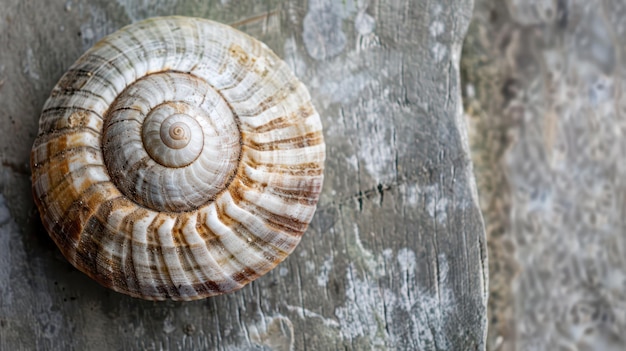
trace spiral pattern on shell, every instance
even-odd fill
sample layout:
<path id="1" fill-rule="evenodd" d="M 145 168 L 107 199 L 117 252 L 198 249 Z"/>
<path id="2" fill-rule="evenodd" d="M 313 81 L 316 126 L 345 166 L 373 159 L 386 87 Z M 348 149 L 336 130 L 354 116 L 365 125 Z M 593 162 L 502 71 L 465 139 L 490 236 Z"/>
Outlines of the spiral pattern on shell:
<path id="1" fill-rule="evenodd" d="M 135 297 L 154 300 L 193 300 L 236 290 L 272 269 L 293 251 L 312 218 L 322 185 L 325 148 L 320 119 L 304 86 L 281 60 L 262 43 L 228 26 L 202 19 L 178 17 L 163 17 L 146 20 L 126 27 L 104 38 L 82 56 L 58 82 L 44 106 L 31 156 L 33 192 L 45 227 L 64 255 L 73 265 L 103 285 Z"/>

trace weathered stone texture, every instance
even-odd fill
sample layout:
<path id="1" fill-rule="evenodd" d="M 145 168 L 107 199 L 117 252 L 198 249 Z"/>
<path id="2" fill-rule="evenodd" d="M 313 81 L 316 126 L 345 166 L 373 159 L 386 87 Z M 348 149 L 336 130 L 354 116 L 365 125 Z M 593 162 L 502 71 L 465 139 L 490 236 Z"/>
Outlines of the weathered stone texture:
<path id="1" fill-rule="evenodd" d="M 625 59 L 626 4 L 622 1 L 545 0 L 529 1 L 516 0 L 502 1 L 481 0 L 476 3 L 475 18 L 468 35 L 463 54 L 464 94 L 466 110 L 471 122 L 471 142 L 474 152 L 480 196 L 488 233 L 490 285 L 488 350 L 626 350 L 626 260 L 626 243 L 624 214 L 626 194 L 626 168 L 622 166 L 626 148 Z"/>

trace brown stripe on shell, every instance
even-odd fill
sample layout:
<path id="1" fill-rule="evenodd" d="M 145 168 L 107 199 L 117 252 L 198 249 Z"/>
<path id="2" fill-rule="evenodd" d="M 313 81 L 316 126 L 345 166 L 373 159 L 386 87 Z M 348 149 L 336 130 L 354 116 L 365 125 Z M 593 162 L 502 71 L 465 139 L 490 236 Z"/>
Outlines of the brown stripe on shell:
<path id="1" fill-rule="evenodd" d="M 237 267 L 237 269 L 229 269 L 234 272 L 229 276 L 233 281 L 239 284 L 239 287 L 243 286 L 259 277 L 261 273 L 256 271 L 252 268 L 242 264 L 234 254 L 228 251 L 221 241 L 221 237 L 217 236 L 212 244 L 216 247 L 221 247 L 221 249 L 229 253 L 224 262 L 217 261 L 223 267 L 232 266 Z M 216 205 L 215 207 L 217 215 L 221 223 L 225 224 L 230 228 L 236 224 L 236 222 L 226 215 L 225 211 Z"/>
<path id="2" fill-rule="evenodd" d="M 308 176 L 312 177 L 321 176 L 323 173 L 323 162 L 308 162 L 299 164 L 296 166 L 265 163 L 256 162 L 254 159 L 243 153 L 240 162 L 253 168 L 269 173 L 284 174 L 296 176 Z"/>
<path id="3" fill-rule="evenodd" d="M 324 142 L 323 136 L 320 131 L 316 131 L 300 135 L 295 137 L 270 141 L 272 142 L 258 143 L 252 140 L 252 138 L 246 137 L 246 133 L 242 133 L 243 137 L 243 141 L 246 146 L 259 151 L 274 151 L 301 148 L 323 144 Z"/>
<path id="4" fill-rule="evenodd" d="M 187 297 L 192 298 L 195 294 L 188 283 L 195 280 L 193 276 L 194 272 L 190 271 L 191 266 L 187 261 L 185 255 L 185 246 L 180 237 L 181 233 L 181 227 L 185 224 L 181 220 L 181 215 L 173 217 L 168 215 L 170 221 L 162 221 L 161 226 L 168 222 L 174 221 L 173 226 L 170 230 L 173 246 L 166 245 L 158 233 L 158 228 L 154 235 L 159 237 L 160 244 L 163 257 L 164 267 L 167 267 L 167 271 L 172 285 L 171 288 L 174 288 L 176 296 Z M 166 256 L 173 258 L 178 267 L 168 265 L 168 261 L 166 260 Z"/>
<path id="5" fill-rule="evenodd" d="M 57 194 L 63 191 L 56 189 L 60 186 L 69 186 L 73 184 L 74 177 L 78 177 L 83 176 L 87 173 L 96 169 L 100 169 L 100 172 L 106 172 L 106 168 L 101 164 L 86 164 L 70 173 L 69 171 L 70 167 L 69 163 L 65 162 L 55 162 L 53 167 L 48 167 L 48 173 L 36 171 L 33 175 L 33 185 L 39 197 L 43 200 L 50 196 L 50 194 Z"/>
<path id="6" fill-rule="evenodd" d="M 304 89 L 304 86 L 298 80 L 294 80 L 284 85 L 275 95 L 269 96 L 264 100 L 259 103 L 260 113 L 270 108 L 275 106 L 293 94 L 300 90 Z"/>
<path id="7" fill-rule="evenodd" d="M 140 286 L 135 269 L 135 262 L 133 262 L 132 248 L 133 250 L 132 236 L 133 228 L 136 221 L 145 215 L 147 211 L 141 207 L 137 207 L 123 219 L 121 230 L 126 235 L 120 235 L 122 244 L 121 245 L 122 251 L 119 257 L 118 264 L 120 268 L 117 272 L 118 276 L 117 280 L 123 284 L 123 290 L 133 292 L 133 291 L 140 292 Z"/>
<path id="8" fill-rule="evenodd" d="M 73 97 L 75 93 L 80 96 L 88 94 L 93 95 L 97 93 L 91 91 L 81 90 L 92 77 L 88 76 L 88 72 L 75 68 L 71 68 L 60 80 L 51 92 L 51 97 L 55 97 L 55 105 L 60 106 L 72 106 Z M 46 111 L 46 107 L 44 107 L 44 111 Z"/>
<path id="9" fill-rule="evenodd" d="M 46 211 L 40 210 L 41 214 L 45 214 L 48 220 L 53 222 L 58 223 L 62 216 L 67 210 L 67 209 L 75 200 L 79 193 L 73 191 L 73 186 L 71 183 L 71 179 L 64 179 L 64 181 L 60 183 L 53 189 L 43 194 L 39 195 L 41 203 L 46 205 Z"/>
<path id="10" fill-rule="evenodd" d="M 177 249 L 177 253 L 183 269 L 187 277 L 187 281 L 191 282 L 204 280 L 199 273 L 203 275 L 205 274 L 198 269 L 198 265 L 192 252 L 192 248 L 187 241 L 183 232 L 184 228 L 189 224 L 187 223 L 196 217 L 194 213 L 181 213 L 176 216 L 176 220 L 173 231 L 174 242 L 175 242 Z M 189 291 L 189 286 L 184 289 Z"/>
<path id="11" fill-rule="evenodd" d="M 322 188 L 322 181 L 321 179 L 313 181 L 309 178 L 302 177 L 295 186 L 288 186 L 280 177 L 270 178 L 261 184 L 251 178 L 243 171 L 239 173 L 237 180 L 241 182 L 241 184 L 250 189 L 258 192 L 262 192 L 266 191 L 270 193 L 281 197 L 288 201 L 297 202 L 304 205 L 315 205 L 317 201 Z"/>
<path id="12" fill-rule="evenodd" d="M 212 232 L 210 228 L 205 224 L 207 219 L 203 211 L 198 211 L 198 220 L 196 224 L 197 231 L 204 240 L 205 245 L 207 249 L 225 252 L 227 251 L 221 242 L 219 236 Z M 219 292 L 222 293 L 238 289 L 243 286 L 235 282 L 229 275 L 223 280 L 213 282 L 219 286 Z M 225 263 L 216 262 L 217 265 L 225 265 Z M 211 260 L 215 261 L 215 257 L 211 257 Z M 224 275 L 224 270 L 220 272 Z"/>
<path id="13" fill-rule="evenodd" d="M 38 137 L 33 147 L 32 154 L 33 152 L 39 164 L 44 163 L 46 159 L 53 157 L 58 154 L 64 153 L 70 148 L 75 148 L 83 146 L 90 146 L 94 147 L 99 146 L 100 135 L 95 131 L 87 127 L 81 128 L 69 128 L 47 133 Z M 81 136 L 87 137 L 88 136 L 99 142 L 92 144 L 78 143 L 78 141 L 86 141 Z"/>
<path id="14" fill-rule="evenodd" d="M 247 109 L 238 109 L 237 114 L 242 117 L 249 117 L 258 115 L 281 103 L 296 94 L 301 94 L 304 96 L 308 96 L 305 87 L 299 81 L 295 80 L 284 84 L 278 89 L 275 94 L 267 97 L 255 105 Z"/>
<path id="15" fill-rule="evenodd" d="M 152 222 L 155 216 L 156 218 L 156 213 L 142 208 L 140 211 L 136 212 L 131 231 L 127 234 L 130 238 L 130 251 L 126 257 L 125 272 L 131 268 L 129 266 L 132 262 L 132 267 L 137 283 L 137 289 L 136 293 L 130 293 L 138 295 L 151 296 L 159 295 L 158 291 L 155 286 L 156 280 L 154 274 L 156 268 L 151 259 L 151 253 L 148 248 L 148 233 L 147 228 Z"/>
<path id="16" fill-rule="evenodd" d="M 58 236 L 68 245 L 73 245 L 79 241 L 80 237 L 85 231 L 84 226 L 94 214 L 98 208 L 99 204 L 104 202 L 112 198 L 119 197 L 120 193 L 113 186 L 110 182 L 101 182 L 99 183 L 94 183 L 81 192 L 79 197 L 68 206 L 61 217 L 62 220 L 57 223 L 58 228 L 53 228 L 58 232 L 63 232 L 65 236 Z"/>
<path id="17" fill-rule="evenodd" d="M 200 243 L 191 242 L 187 239 L 187 235 L 183 231 L 190 231 L 191 235 L 198 234 L 198 225 L 197 221 L 199 216 L 195 213 L 185 213 L 178 216 L 185 216 L 185 224 L 181 232 L 181 238 L 184 243 L 183 247 L 185 248 L 184 254 L 190 268 L 190 271 L 196 272 L 197 276 L 197 281 L 211 281 L 207 274 L 203 271 L 201 265 L 198 260 L 198 250 L 206 249 L 206 243 L 203 239 Z"/>
<path id="18" fill-rule="evenodd" d="M 107 89 L 112 89 L 113 95 L 117 95 L 118 91 L 116 91 L 113 84 L 106 77 L 99 74 L 99 70 L 91 70 L 83 64 L 83 65 L 69 69 L 57 84 L 51 94 L 55 98 L 62 100 L 64 98 L 71 99 L 75 93 L 92 95 L 104 100 L 103 96 L 100 91 L 96 92 L 83 89 L 88 83 L 95 83 L 92 81 L 97 80 Z"/>
<path id="19" fill-rule="evenodd" d="M 214 281 L 206 281 L 204 282 L 198 282 L 191 285 L 191 289 L 192 289 L 196 292 L 198 296 L 202 296 L 209 297 L 218 295 L 230 292 L 230 290 L 222 290 L 220 284 Z"/>
<path id="20" fill-rule="evenodd" d="M 235 71 L 240 74 L 233 79 L 233 84 L 229 86 L 223 86 L 221 90 L 226 90 L 231 89 L 240 83 L 245 78 L 247 74 L 252 72 L 256 73 L 259 77 L 264 78 L 267 72 L 261 72 L 258 70 L 254 70 L 256 62 L 261 53 L 260 47 L 257 43 L 248 41 L 247 46 L 248 51 L 241 46 L 242 42 L 230 44 L 226 50 L 229 59 L 224 61 L 222 65 L 218 69 L 218 73 L 222 74 L 226 71 L 228 67 L 237 67 Z M 223 45 L 221 42 L 219 45 Z"/>
<path id="21" fill-rule="evenodd" d="M 103 237 L 116 235 L 113 228 L 108 225 L 107 220 L 114 207 L 114 203 L 122 199 L 119 198 L 106 201 L 98 205 L 97 209 L 94 214 L 89 220 L 84 227 L 85 233 L 80 236 L 79 243 L 74 247 L 68 247 L 61 251 L 65 253 L 75 251 L 72 258 L 66 256 L 66 258 L 82 271 L 101 284 L 105 286 L 111 286 L 111 277 L 110 268 L 112 264 L 109 259 L 104 259 L 100 254 L 102 250 L 101 239 Z"/>
<path id="22" fill-rule="evenodd" d="M 113 109 L 109 110 L 108 114 L 110 115 L 111 114 L 120 111 L 127 111 L 127 112 L 131 111 L 142 117 L 145 117 L 145 114 L 143 110 L 136 106 L 136 104 L 132 106 L 122 106 L 116 107 Z M 127 118 L 123 120 L 118 120 L 109 124 L 109 128 L 117 123 L 121 123 L 126 121 L 130 121 L 135 122 L 139 124 L 140 123 L 137 119 L 133 118 Z"/>
<path id="23" fill-rule="evenodd" d="M 241 154 L 242 156 L 240 161 L 256 169 L 262 169 L 266 170 L 270 173 L 281 173 L 295 175 L 314 175 L 323 172 L 322 160 L 316 162 L 313 160 L 301 160 L 292 155 L 293 158 L 303 162 L 295 162 L 287 163 L 282 156 L 284 164 L 277 163 L 282 160 L 275 159 L 274 162 L 263 162 L 261 153 L 264 151 L 257 151 L 243 144 Z M 319 159 L 323 157 L 324 153 L 322 152 L 315 158 Z M 279 153 L 275 153 L 271 156 L 277 156 Z M 288 149 L 291 150 L 302 150 L 300 149 Z M 271 152 L 265 152 L 269 154 Z"/>
<path id="24" fill-rule="evenodd" d="M 317 114 L 315 110 L 310 101 L 308 101 L 302 105 L 295 111 L 286 116 L 281 116 L 273 119 L 267 123 L 256 127 L 247 127 L 251 133 L 262 133 L 277 129 L 282 129 L 295 124 L 299 124 L 308 118 L 312 116 L 316 116 Z"/>
<path id="25" fill-rule="evenodd" d="M 242 82 L 245 78 L 248 72 L 248 71 L 241 69 L 241 65 L 235 62 L 229 60 L 225 60 L 223 65 L 218 69 L 217 73 L 222 74 L 228 70 L 229 70 L 229 67 L 236 67 L 236 69 L 230 69 L 230 71 L 236 73 L 236 75 L 231 77 L 230 85 L 220 87 L 220 90 L 225 90 L 232 89 Z M 229 51 L 229 53 L 232 58 L 232 53 L 231 55 Z"/>
<path id="26" fill-rule="evenodd" d="M 242 268 L 238 270 L 237 276 L 234 274 L 230 276 L 234 279 L 233 280 L 244 285 L 251 281 L 252 281 L 259 277 L 261 274 L 250 267 L 248 267 L 240 261 L 238 257 L 233 253 L 227 250 L 226 247 L 222 244 L 225 250 L 230 253 L 229 259 L 231 263 L 236 263 Z M 216 208 L 218 217 L 220 221 L 231 229 L 236 236 L 237 232 L 232 229 L 237 225 L 237 222 L 228 216 L 226 214 L 224 209 L 220 206 L 216 204 L 215 208 Z M 242 239 L 241 235 L 238 239 Z M 221 239 L 218 235 L 218 239 L 222 240 Z"/>
<path id="27" fill-rule="evenodd" d="M 274 245 L 270 241 L 265 240 L 255 233 L 251 232 L 244 223 L 243 223 L 235 217 L 224 212 L 222 216 L 230 218 L 232 224 L 231 228 L 236 235 L 252 249 L 256 252 L 261 253 L 261 256 L 267 261 L 273 265 L 279 262 L 289 254 L 283 249 Z M 263 272 L 268 270 L 267 264 L 263 264 L 262 266 L 258 266 L 254 270 L 258 272 Z M 268 239 L 272 239 L 277 236 L 284 234 L 279 231 L 275 230 L 266 225 L 267 229 L 272 229 L 275 235 Z M 233 204 L 238 207 L 240 211 L 246 211 L 238 206 L 238 202 L 233 195 Z"/>
<path id="28" fill-rule="evenodd" d="M 206 225 L 207 215 L 201 211 L 196 212 L 197 217 L 196 222 L 196 231 L 204 241 L 206 246 L 208 241 L 216 239 L 217 235 L 210 230 Z"/>
<path id="29" fill-rule="evenodd" d="M 119 197 L 106 202 L 110 204 L 110 211 L 104 222 L 106 228 L 101 233 L 97 232 L 90 233 L 92 239 L 98 248 L 98 253 L 95 258 L 96 271 L 99 276 L 105 279 L 103 284 L 112 288 L 117 291 L 128 291 L 128 284 L 124 274 L 124 270 L 119 252 L 110 252 L 106 249 L 111 246 L 114 248 L 123 248 L 123 243 L 128 239 L 125 230 L 129 225 L 125 222 L 126 215 L 132 212 L 137 208 L 133 204 L 129 202 L 123 197 Z M 123 214 L 121 220 L 116 224 L 112 223 L 111 218 L 113 214 L 119 215 Z M 102 214 L 99 210 L 96 216 L 100 217 Z"/>
<path id="30" fill-rule="evenodd" d="M 154 280 L 152 288 L 157 292 L 152 295 L 145 294 L 139 297 L 146 299 L 163 299 L 176 297 L 176 290 L 169 277 L 168 273 L 163 271 L 160 267 L 165 267 L 162 263 L 162 251 L 160 245 L 148 245 L 147 249 L 149 254 L 149 262 L 148 267 Z"/>
<path id="31" fill-rule="evenodd" d="M 229 48 L 228 47 L 228 52 L 230 55 L 240 66 L 245 67 L 254 64 L 256 59 L 254 57 L 250 57 L 245 50 L 235 43 L 236 44 L 231 44 Z M 225 61 L 230 63 L 233 61 Z"/>
<path id="32" fill-rule="evenodd" d="M 241 117 L 252 117 L 258 115 L 283 102 L 288 98 L 295 98 L 304 101 L 309 101 L 307 89 L 292 75 L 286 73 L 286 64 L 278 59 L 271 58 L 275 63 L 272 69 L 272 73 L 263 76 L 256 84 L 245 89 L 239 89 L 240 95 L 232 95 L 234 91 L 246 77 L 251 72 L 241 69 L 246 67 L 237 66 L 236 72 L 239 74 L 233 78 L 233 84 L 226 86 L 221 89 L 225 96 L 233 96 L 229 101 L 232 105 L 237 105 L 236 112 Z M 241 103 L 247 100 L 258 101 L 261 93 L 266 96 L 259 102 L 242 107 Z M 266 93 L 271 90 L 271 94 Z"/>
<path id="33" fill-rule="evenodd" d="M 108 182 L 105 176 L 99 177 L 87 177 L 96 173 L 102 173 L 101 169 L 93 173 L 95 169 L 101 168 L 101 166 L 87 167 L 81 170 L 73 172 L 69 172 L 69 164 L 65 163 L 59 163 L 52 173 L 48 174 L 48 178 L 44 175 L 34 181 L 35 190 L 41 201 L 52 208 L 60 209 L 60 212 L 55 212 L 56 215 L 63 214 L 74 201 L 80 201 L 81 192 L 82 193 L 95 183 Z M 82 179 L 82 184 L 76 184 L 77 179 Z M 46 185 L 51 185 L 45 192 Z"/>
<path id="34" fill-rule="evenodd" d="M 109 264 L 110 283 L 112 288 L 117 291 L 134 291 L 127 278 L 123 260 L 124 259 L 125 247 L 128 240 L 127 232 L 129 227 L 133 228 L 131 224 L 125 215 L 117 227 L 114 235 L 108 236 L 102 238 L 102 249 L 109 247 L 115 248 L 114 252 L 107 252 L 107 257 L 103 253 L 102 257 L 106 257 L 106 262 Z M 129 211 L 135 211 L 133 209 Z"/>
<path id="35" fill-rule="evenodd" d="M 134 240 L 130 240 L 130 253 L 126 258 L 125 271 L 128 271 L 132 264 L 133 277 L 136 281 L 136 293 L 130 293 L 136 296 L 143 296 L 158 295 L 158 290 L 155 288 L 153 272 L 157 266 L 152 265 L 149 260 L 150 254 L 148 247 L 145 243 L 138 242 Z M 136 255 L 146 256 L 140 260 L 136 259 Z M 148 285 L 144 282 L 148 280 Z"/>
<path id="36" fill-rule="evenodd" d="M 119 233 L 121 229 L 129 225 L 122 220 L 116 227 L 110 222 L 110 218 L 113 213 L 127 212 L 131 212 L 136 208 L 122 197 L 117 197 L 103 202 L 99 205 L 97 210 L 87 223 L 83 232 L 79 243 L 76 247 L 76 253 L 73 261 L 79 268 L 101 284 L 112 288 L 117 291 L 127 291 L 129 284 L 128 280 L 124 271 L 124 266 L 119 255 L 109 254 L 104 249 L 107 245 L 112 245 L 123 248 L 127 236 Z"/>
<path id="37" fill-rule="evenodd" d="M 244 197 L 243 192 L 247 190 L 253 190 L 242 183 L 240 179 L 236 179 L 229 188 L 229 191 L 233 199 L 238 204 L 246 205 L 246 210 L 264 219 L 267 225 L 275 228 L 275 230 L 283 232 L 293 236 L 299 236 L 306 230 L 308 223 L 301 222 L 294 218 L 278 215 L 270 212 L 260 207 L 245 200 Z"/>
<path id="38" fill-rule="evenodd" d="M 145 116 L 148 111 L 144 111 L 141 107 L 155 108 L 151 106 L 149 100 L 137 92 L 134 92 L 127 89 L 127 94 L 125 99 L 118 99 L 112 103 L 111 107 L 106 114 L 109 116 L 115 112 L 123 110 L 133 110 L 138 112 L 141 116 Z M 126 101 L 124 100 L 133 100 L 134 104 L 129 106 L 130 105 L 123 105 Z M 146 77 L 141 78 L 146 80 Z"/>
<path id="39" fill-rule="evenodd" d="M 56 155 L 43 160 L 33 165 L 32 176 L 33 187 L 37 194 L 44 197 L 62 182 L 72 177 L 70 171 L 70 164 L 71 160 L 84 157 L 85 161 L 83 165 L 78 168 L 75 167 L 74 171 L 86 171 L 90 168 L 105 168 L 101 159 L 100 150 L 89 146 L 82 146 L 84 147 L 69 148 L 64 152 L 59 153 Z M 87 162 L 91 158 L 93 162 Z"/>
<path id="40" fill-rule="evenodd" d="M 161 268 L 165 268 L 165 270 L 161 269 L 157 269 L 162 283 L 156 287 L 163 295 L 170 298 L 178 295 L 178 291 L 176 287 L 165 262 L 163 248 L 160 243 L 160 239 L 157 232 L 159 228 L 163 225 L 167 217 L 169 217 L 167 213 L 158 213 L 156 217 L 153 220 L 149 227 L 148 232 L 152 234 L 155 242 L 155 246 L 153 246 L 155 263 Z"/>
<path id="41" fill-rule="evenodd" d="M 193 222 L 194 224 L 192 230 L 203 239 L 201 243 L 191 244 L 185 240 L 188 252 L 185 254 L 190 264 L 190 270 L 196 272 L 202 272 L 202 278 L 194 280 L 196 281 L 190 287 L 198 294 L 210 296 L 222 293 L 221 286 L 225 286 L 223 281 L 214 281 L 208 276 L 219 272 L 211 272 L 205 273 L 206 268 L 198 262 L 197 257 L 203 255 L 207 244 L 206 239 L 209 235 L 205 232 L 204 235 L 200 235 L 199 231 L 203 229 L 203 225 L 198 223 L 202 216 L 198 214 L 193 221 L 190 217 L 187 221 L 188 223 Z M 208 258 L 204 257 L 205 261 Z"/>
<path id="42" fill-rule="evenodd" d="M 102 118 L 96 113 L 90 110 L 68 108 L 50 111 L 41 115 L 39 124 L 41 129 L 52 130 L 58 133 L 63 132 L 63 130 L 71 131 L 78 129 L 90 129 L 98 134 L 102 127 Z"/>
<path id="43" fill-rule="evenodd" d="M 247 211 L 257 216 L 265 221 L 267 226 L 278 232 L 281 232 L 291 237 L 300 238 L 308 226 L 308 224 L 300 222 L 292 218 L 287 217 L 274 214 L 254 204 L 244 200 L 241 200 L 239 205 Z"/>
<path id="44" fill-rule="evenodd" d="M 78 111 L 83 111 L 87 113 L 92 114 L 98 118 L 103 120 L 102 116 L 92 109 L 82 106 L 75 105 L 65 106 L 61 106 L 56 104 L 49 106 L 44 106 L 40 120 L 41 124 L 41 120 L 45 120 L 54 116 L 58 116 L 63 114 L 69 111 L 71 113 Z M 45 126 L 40 124 L 39 135 L 47 134 L 54 131 L 53 129 L 44 129 Z M 40 140 L 36 140 L 37 143 Z"/>
<path id="45" fill-rule="evenodd" d="M 250 267 L 245 267 L 243 270 L 232 275 L 233 280 L 234 280 L 239 283 L 244 285 L 258 278 L 260 276 Z"/>

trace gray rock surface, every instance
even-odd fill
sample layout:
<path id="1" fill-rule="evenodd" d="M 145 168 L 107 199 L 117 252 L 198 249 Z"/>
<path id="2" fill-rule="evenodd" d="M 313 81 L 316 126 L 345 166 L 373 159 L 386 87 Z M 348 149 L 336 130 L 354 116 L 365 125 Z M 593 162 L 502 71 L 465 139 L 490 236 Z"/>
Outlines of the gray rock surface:
<path id="1" fill-rule="evenodd" d="M 478 205 L 461 108 L 459 70 L 460 48 L 472 13 L 471 2 L 457 0 L 437 1 L 224 0 L 219 1 L 169 0 L 143 1 L 66 0 L 60 1 L 0 0 L 0 121 L 2 128 L 0 151 L 0 349 L 77 350 L 158 350 L 330 350 L 334 349 L 445 350 L 483 350 L 486 327 L 486 255 L 483 225 Z M 67 263 L 42 228 L 31 196 L 28 160 L 41 108 L 54 84 L 79 55 L 103 36 L 126 24 L 151 16 L 169 14 L 198 16 L 229 23 L 263 41 L 284 58 L 309 89 L 324 124 L 328 158 L 324 190 L 312 225 L 293 255 L 273 271 L 235 294 L 186 303 L 140 301 L 102 288 Z"/>
<path id="2" fill-rule="evenodd" d="M 464 95 L 466 110 L 471 121 L 471 142 L 474 153 L 480 197 L 488 232 L 490 285 L 488 350 L 626 350 L 626 224 L 625 219 L 626 169 L 622 164 L 626 149 L 626 106 L 625 85 L 626 3 L 620 0 L 600 1 L 568 0 L 511 0 L 507 1 L 479 0 L 476 4 L 474 21 L 470 28 L 463 53 Z"/>

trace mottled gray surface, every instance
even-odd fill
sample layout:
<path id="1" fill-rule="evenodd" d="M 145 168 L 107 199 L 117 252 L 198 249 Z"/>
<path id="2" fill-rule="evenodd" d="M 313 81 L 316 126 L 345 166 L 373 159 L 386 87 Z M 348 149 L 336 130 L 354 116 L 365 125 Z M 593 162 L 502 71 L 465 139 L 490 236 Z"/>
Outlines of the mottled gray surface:
<path id="1" fill-rule="evenodd" d="M 626 167 L 622 166 L 626 151 L 626 3 L 622 0 L 587 1 L 583 0 L 480 0 L 476 2 L 475 20 L 469 32 L 463 56 L 465 102 L 472 128 L 471 139 L 475 157 L 481 204 L 483 208 L 488 232 L 490 283 L 488 350 L 565 350 L 569 351 L 626 350 L 626 180 Z"/>
<path id="2" fill-rule="evenodd" d="M 0 349 L 91 349 L 120 349 L 320 350 L 343 349 L 483 350 L 486 325 L 486 256 L 483 227 L 475 192 L 461 108 L 458 65 L 461 43 L 471 16 L 471 2 L 458 0 L 438 1 L 393 0 L 222 1 L 66 1 L 0 0 L 0 122 L 3 130 L 0 145 Z M 31 197 L 28 159 L 41 107 L 54 84 L 73 61 L 100 38 L 128 23 L 151 16 L 167 14 L 194 15 L 232 24 L 263 41 L 285 59 L 309 89 L 324 124 L 328 158 L 324 190 L 313 223 L 294 254 L 272 272 L 232 295 L 185 303 L 141 301 L 103 289 L 67 263 L 42 228 Z"/>

